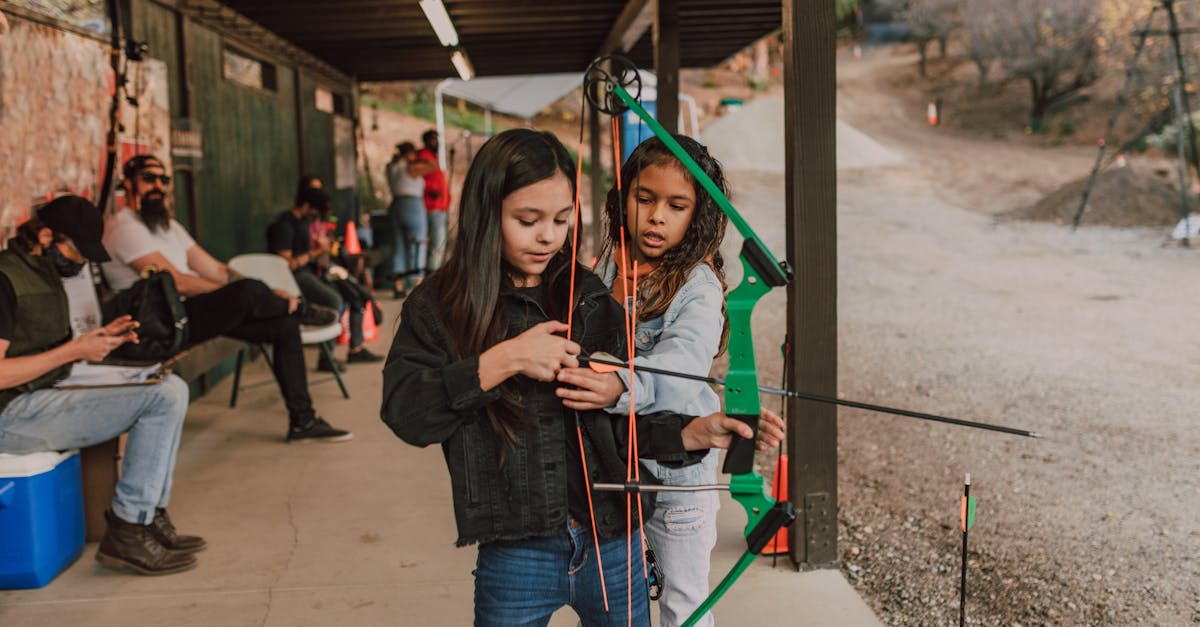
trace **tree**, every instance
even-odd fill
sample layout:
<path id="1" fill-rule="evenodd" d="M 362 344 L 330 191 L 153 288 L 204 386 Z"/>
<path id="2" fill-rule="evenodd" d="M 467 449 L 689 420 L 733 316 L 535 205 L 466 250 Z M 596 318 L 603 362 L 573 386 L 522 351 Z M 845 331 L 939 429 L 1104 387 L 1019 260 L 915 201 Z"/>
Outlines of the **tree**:
<path id="1" fill-rule="evenodd" d="M 1038 128 L 1050 107 L 1073 96 L 1099 78 L 1099 59 L 1101 32 L 1099 10 L 1095 0 L 969 0 L 967 25 L 969 42 L 968 47 L 982 72 L 986 72 L 984 64 L 996 59 L 1009 77 L 1027 80 L 1030 86 L 1030 124 Z"/>
<path id="2" fill-rule="evenodd" d="M 920 57 L 919 72 L 923 78 L 927 75 L 928 46 L 935 41 L 939 42 L 941 56 L 945 59 L 947 42 L 951 33 L 960 26 L 960 12 L 961 0 L 886 0 L 883 4 L 884 8 L 892 11 L 909 27 L 910 35 L 916 43 Z"/>

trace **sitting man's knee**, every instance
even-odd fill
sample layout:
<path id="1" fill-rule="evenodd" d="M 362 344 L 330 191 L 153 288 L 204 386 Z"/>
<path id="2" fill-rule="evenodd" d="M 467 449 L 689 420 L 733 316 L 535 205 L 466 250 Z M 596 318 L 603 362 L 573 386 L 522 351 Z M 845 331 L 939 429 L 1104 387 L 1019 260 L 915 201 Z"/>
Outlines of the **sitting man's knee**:
<path id="1" fill-rule="evenodd" d="M 181 422 L 185 416 L 190 399 L 190 393 L 188 385 L 183 379 L 173 374 L 168 374 L 162 381 L 151 388 L 155 395 L 155 403 L 161 415 L 177 417 Z"/>
<path id="2" fill-rule="evenodd" d="M 263 298 L 275 294 L 262 280 L 250 278 L 242 278 L 230 284 L 231 288 L 235 290 L 238 296 L 253 299 Z"/>

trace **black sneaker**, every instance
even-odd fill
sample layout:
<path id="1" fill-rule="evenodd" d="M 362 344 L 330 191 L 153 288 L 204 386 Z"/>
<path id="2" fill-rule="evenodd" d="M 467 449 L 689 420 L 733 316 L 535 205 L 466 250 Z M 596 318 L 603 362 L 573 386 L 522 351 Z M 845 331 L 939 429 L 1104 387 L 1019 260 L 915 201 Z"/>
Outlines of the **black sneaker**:
<path id="1" fill-rule="evenodd" d="M 358 350 L 350 351 L 347 356 L 346 363 L 370 363 L 382 361 L 384 357 L 373 353 L 364 347 Z"/>
<path id="2" fill-rule="evenodd" d="M 322 418 L 314 417 L 309 423 L 303 426 L 293 425 L 289 430 L 286 439 L 288 443 L 297 442 L 301 443 L 314 442 L 344 442 L 353 439 L 353 434 L 347 431 L 334 428 Z"/>
<path id="3" fill-rule="evenodd" d="M 327 326 L 335 323 L 338 319 L 338 313 L 334 309 L 305 302 L 303 302 L 297 312 L 300 324 L 307 326 Z"/>
<path id="4" fill-rule="evenodd" d="M 318 359 L 316 370 L 322 372 L 329 372 L 331 373 L 335 371 L 339 372 L 345 372 L 346 368 L 343 362 L 337 361 L 336 359 L 332 362 L 322 354 Z"/>

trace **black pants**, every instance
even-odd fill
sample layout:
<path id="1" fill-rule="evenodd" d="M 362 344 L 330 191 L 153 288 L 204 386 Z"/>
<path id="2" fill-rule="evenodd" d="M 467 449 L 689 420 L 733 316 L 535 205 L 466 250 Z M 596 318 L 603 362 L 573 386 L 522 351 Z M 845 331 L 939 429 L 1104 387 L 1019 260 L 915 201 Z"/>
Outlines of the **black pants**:
<path id="1" fill-rule="evenodd" d="M 311 398 L 308 392 L 305 364 L 298 320 L 287 312 L 288 302 L 275 294 L 262 281 L 244 278 L 214 291 L 188 298 L 184 303 L 189 322 L 189 341 L 200 342 L 223 335 L 254 343 L 270 343 L 273 347 L 273 364 L 275 377 L 279 385 L 292 423 L 302 425 L 308 423 L 314 415 Z"/>
<path id="2" fill-rule="evenodd" d="M 364 341 L 362 327 L 366 299 L 354 289 L 350 279 L 342 280 L 329 280 L 318 276 L 306 267 L 293 272 L 305 301 L 331 308 L 341 314 L 343 306 L 347 304 L 349 312 L 350 348 L 357 349 Z"/>

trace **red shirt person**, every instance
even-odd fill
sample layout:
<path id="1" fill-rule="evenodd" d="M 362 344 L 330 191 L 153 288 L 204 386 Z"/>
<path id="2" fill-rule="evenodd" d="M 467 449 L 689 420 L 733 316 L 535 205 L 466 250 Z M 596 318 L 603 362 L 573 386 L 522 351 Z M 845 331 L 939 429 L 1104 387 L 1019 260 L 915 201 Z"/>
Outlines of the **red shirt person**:
<path id="1" fill-rule="evenodd" d="M 422 134 L 422 140 L 424 145 L 417 155 L 418 160 L 434 163 L 434 168 L 424 175 L 424 193 L 423 197 L 429 222 L 429 243 L 426 267 L 429 272 L 441 266 L 446 246 L 448 227 L 448 211 L 450 204 L 450 190 L 446 174 L 438 165 L 439 136 L 436 130 L 431 129 Z"/>

